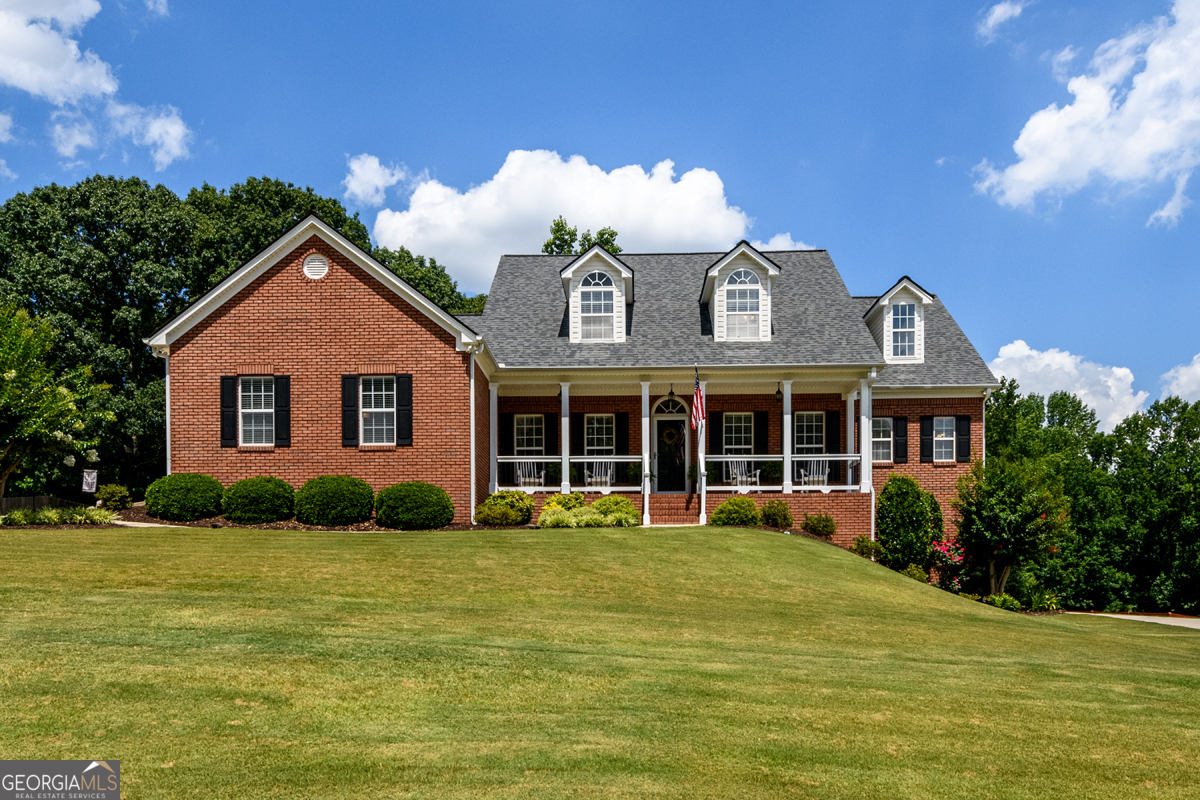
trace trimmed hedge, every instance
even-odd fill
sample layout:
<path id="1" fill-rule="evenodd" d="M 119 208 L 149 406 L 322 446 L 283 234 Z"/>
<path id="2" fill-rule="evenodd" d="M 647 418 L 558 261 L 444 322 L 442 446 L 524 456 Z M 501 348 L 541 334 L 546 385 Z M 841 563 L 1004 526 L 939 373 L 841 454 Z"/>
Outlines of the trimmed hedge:
<path id="1" fill-rule="evenodd" d="M 501 505 L 481 505 L 476 509 L 475 518 L 476 524 L 482 525 L 505 526 L 516 526 L 524 524 L 519 512 L 507 506 Z"/>
<path id="2" fill-rule="evenodd" d="M 770 527 L 785 529 L 792 527 L 794 523 L 788 504 L 782 500 L 775 499 L 767 502 L 763 505 L 761 512 L 763 524 Z"/>
<path id="3" fill-rule="evenodd" d="M 585 506 L 585 501 L 582 492 L 576 491 L 566 495 L 560 494 L 555 494 L 543 503 L 543 511 L 548 508 L 557 507 L 568 511 Z"/>
<path id="4" fill-rule="evenodd" d="M 303 524 L 330 527 L 345 526 L 370 520 L 374 501 L 374 492 L 365 481 L 349 476 L 323 476 L 308 480 L 295 495 L 295 518 Z"/>
<path id="5" fill-rule="evenodd" d="M 754 500 L 748 497 L 731 497 L 720 504 L 713 513 L 711 524 L 721 526 L 743 526 L 756 527 L 761 524 L 761 517 Z"/>
<path id="6" fill-rule="evenodd" d="M 836 532 L 837 528 L 836 522 L 830 515 L 823 513 L 819 513 L 810 517 L 806 512 L 804 519 L 801 523 L 800 527 L 802 531 L 812 536 L 830 541 Z"/>
<path id="7" fill-rule="evenodd" d="M 523 491 L 509 490 L 496 492 L 485 499 L 476 510 L 476 522 L 480 524 L 499 525 L 524 525 L 530 522 L 534 508 L 534 499 Z"/>
<path id="8" fill-rule="evenodd" d="M 224 489 L 217 480 L 208 475 L 189 473 L 179 473 L 159 478 L 146 491 L 146 510 L 150 516 L 169 521 L 190 521 L 218 516 L 221 512 L 221 502 Z"/>
<path id="9" fill-rule="evenodd" d="M 421 482 L 409 482 L 390 486 L 380 491 L 376 499 L 376 523 L 384 527 L 406 530 L 425 530 L 444 527 L 452 521 L 454 516 L 454 506 L 448 494 L 440 487 Z"/>
<path id="10" fill-rule="evenodd" d="M 129 491 L 125 486 L 114 484 L 107 484 L 99 486 L 94 496 L 95 500 L 99 501 L 103 507 L 111 511 L 118 511 L 130 508 L 133 504 Z"/>
<path id="11" fill-rule="evenodd" d="M 295 490 L 285 481 L 272 477 L 256 477 L 239 481 L 224 490 L 222 505 L 224 516 L 229 521 L 242 524 L 257 524 L 273 522 L 287 519 L 293 516 L 295 504 Z"/>

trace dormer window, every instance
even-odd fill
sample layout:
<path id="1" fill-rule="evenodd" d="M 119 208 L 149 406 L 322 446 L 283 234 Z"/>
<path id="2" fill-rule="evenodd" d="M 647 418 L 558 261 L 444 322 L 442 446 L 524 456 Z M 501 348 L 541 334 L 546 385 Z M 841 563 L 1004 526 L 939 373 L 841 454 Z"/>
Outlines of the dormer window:
<path id="1" fill-rule="evenodd" d="M 614 282 L 608 274 L 598 271 L 594 271 L 584 276 L 581 282 L 580 304 L 581 338 L 586 341 L 612 341 L 614 337 Z"/>
<path id="2" fill-rule="evenodd" d="M 751 339 L 756 340 L 760 338 L 760 281 L 756 274 L 746 269 L 739 269 L 731 273 L 726 283 L 726 339 Z"/>
<path id="3" fill-rule="evenodd" d="M 900 303 L 892 306 L 892 357 L 916 357 L 916 303 Z"/>

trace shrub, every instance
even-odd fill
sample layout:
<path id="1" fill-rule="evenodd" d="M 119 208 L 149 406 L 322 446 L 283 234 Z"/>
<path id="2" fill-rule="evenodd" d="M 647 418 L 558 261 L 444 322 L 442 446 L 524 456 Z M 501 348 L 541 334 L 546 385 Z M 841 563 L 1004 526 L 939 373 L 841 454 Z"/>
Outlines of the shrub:
<path id="1" fill-rule="evenodd" d="M 794 520 L 786 502 L 777 499 L 771 500 L 764 504 L 761 511 L 763 524 L 770 527 L 785 529 L 792 527 Z"/>
<path id="2" fill-rule="evenodd" d="M 837 528 L 836 521 L 829 515 L 822 513 L 813 516 L 809 516 L 806 512 L 805 517 L 800 526 L 801 530 L 810 535 L 819 538 L 830 541 L 836 532 Z"/>
<path id="3" fill-rule="evenodd" d="M 146 510 L 150 516 L 169 521 L 191 521 L 220 515 L 223 488 L 219 482 L 207 475 L 190 473 L 178 473 L 159 478 L 146 491 Z"/>
<path id="4" fill-rule="evenodd" d="M 933 541 L 941 536 L 940 522 L 941 518 L 940 508 L 930 494 L 924 491 L 914 479 L 906 475 L 892 474 L 879 495 L 876 518 L 877 539 L 884 548 L 883 556 L 880 560 L 888 567 L 899 570 L 910 564 L 915 564 L 924 568 L 929 566 Z"/>
<path id="5" fill-rule="evenodd" d="M 761 516 L 755 503 L 750 497 L 731 497 L 719 505 L 713 513 L 711 524 L 725 526 L 759 526 L 761 522 Z"/>
<path id="6" fill-rule="evenodd" d="M 571 516 L 574 523 L 573 527 L 584 528 L 594 528 L 607 527 L 607 517 L 598 511 L 592 506 L 585 506 L 568 512 Z"/>
<path id="7" fill-rule="evenodd" d="M 590 507 L 594 509 L 598 512 L 605 515 L 610 515 L 618 513 L 628 513 L 636 516 L 638 512 L 633 503 L 626 497 L 620 495 L 612 494 L 613 495 L 603 496 L 592 503 Z"/>
<path id="8" fill-rule="evenodd" d="M 295 494 L 295 519 L 304 524 L 331 527 L 354 524 L 370 519 L 374 500 L 374 493 L 366 482 L 350 476 L 322 476 L 310 480 Z"/>
<path id="9" fill-rule="evenodd" d="M 475 524 L 501 526 L 514 526 L 522 524 L 520 513 L 516 510 L 506 505 L 489 505 L 485 503 L 477 507 L 475 515 Z"/>
<path id="10" fill-rule="evenodd" d="M 568 495 L 559 494 L 555 494 L 543 504 L 543 510 L 548 507 L 557 507 L 566 510 L 570 510 L 584 506 L 584 498 L 582 492 L 576 491 Z"/>
<path id="11" fill-rule="evenodd" d="M 106 484 L 98 487 L 94 498 L 101 503 L 102 507 L 114 511 L 118 511 L 130 508 L 132 504 L 132 499 L 126 487 L 115 484 Z"/>
<path id="12" fill-rule="evenodd" d="M 511 510 L 514 514 L 511 522 L 487 522 L 481 524 L 514 525 L 524 525 L 530 522 L 534 508 L 534 501 L 531 496 L 521 491 L 510 490 L 496 492 L 485 499 L 476 511 L 476 520 L 479 521 L 480 511 L 485 508 L 491 509 L 502 508 Z M 487 512 L 494 515 L 496 512 Z"/>
<path id="13" fill-rule="evenodd" d="M 108 509 L 104 508 L 85 507 L 82 509 L 84 518 L 87 524 L 111 524 L 116 518 L 116 513 Z"/>
<path id="14" fill-rule="evenodd" d="M 452 521 L 454 516 L 454 506 L 447 492 L 440 487 L 422 482 L 408 482 L 391 486 L 381 490 L 376 498 L 376 522 L 383 527 L 406 530 L 426 530 L 444 527 Z"/>
<path id="15" fill-rule="evenodd" d="M 5 526 L 22 527 L 32 524 L 32 513 L 24 509 L 17 509 L 4 516 L 3 523 Z"/>
<path id="16" fill-rule="evenodd" d="M 239 481 L 224 490 L 222 501 L 223 514 L 228 521 L 243 524 L 258 524 L 278 521 L 290 518 L 294 514 L 295 502 L 295 490 L 285 481 L 272 477 L 256 477 Z"/>
<path id="17" fill-rule="evenodd" d="M 983 598 L 984 602 L 997 608 L 1017 612 L 1021 610 L 1020 602 L 1009 594 L 994 594 Z"/>
<path id="18" fill-rule="evenodd" d="M 618 511 L 611 514 L 606 515 L 606 524 L 610 527 L 636 527 L 641 525 L 641 516 L 635 512 Z"/>
<path id="19" fill-rule="evenodd" d="M 911 578 L 919 582 L 927 584 L 929 580 L 929 573 L 919 566 L 911 563 L 906 569 L 900 571 L 900 574 Z"/>
<path id="20" fill-rule="evenodd" d="M 552 505 L 548 507 L 544 506 L 538 520 L 537 525 L 540 528 L 568 528 L 575 527 L 571 512 L 558 506 Z"/>
<path id="21" fill-rule="evenodd" d="M 960 593 L 959 596 L 961 598 L 973 601 L 979 601 L 982 599 L 980 595 L 965 593 Z"/>
<path id="22" fill-rule="evenodd" d="M 872 540 L 866 535 L 859 535 L 854 541 L 851 547 L 851 551 L 865 558 L 872 559 L 877 559 L 881 557 L 883 552 L 882 546 L 877 542 Z"/>
<path id="23" fill-rule="evenodd" d="M 1059 600 L 1057 595 L 1052 591 L 1040 587 L 1033 590 L 1030 594 L 1030 610 L 1036 612 L 1059 611 Z"/>
<path id="24" fill-rule="evenodd" d="M 56 525 L 63 524 L 63 512 L 59 509 L 50 507 L 46 507 L 34 512 L 32 516 L 32 524 L 39 525 Z"/>

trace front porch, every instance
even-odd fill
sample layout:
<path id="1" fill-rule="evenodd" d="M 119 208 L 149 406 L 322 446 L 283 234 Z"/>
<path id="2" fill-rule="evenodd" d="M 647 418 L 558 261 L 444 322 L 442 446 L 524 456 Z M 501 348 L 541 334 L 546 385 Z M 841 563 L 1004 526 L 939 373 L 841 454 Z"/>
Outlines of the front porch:
<path id="1" fill-rule="evenodd" d="M 859 443 L 863 430 L 870 434 L 870 374 L 812 370 L 806 377 L 743 375 L 701 379 L 706 408 L 697 431 L 691 425 L 694 377 L 681 370 L 637 380 L 573 379 L 554 383 L 507 380 L 490 384 L 490 491 L 518 490 L 537 495 L 578 491 L 597 494 L 624 493 L 642 510 L 644 524 L 708 522 L 712 509 L 734 492 L 766 499 L 777 497 L 848 498 L 823 504 L 844 512 L 863 505 L 870 533 L 871 475 L 869 459 L 864 466 L 861 451 L 870 451 L 870 439 Z M 798 514 L 818 512 L 821 502 L 789 502 Z"/>

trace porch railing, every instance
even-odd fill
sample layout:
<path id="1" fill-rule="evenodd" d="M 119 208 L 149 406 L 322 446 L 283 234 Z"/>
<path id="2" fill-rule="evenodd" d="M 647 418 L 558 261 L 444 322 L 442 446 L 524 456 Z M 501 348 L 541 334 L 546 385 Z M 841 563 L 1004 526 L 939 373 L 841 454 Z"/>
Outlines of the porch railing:
<path id="1" fill-rule="evenodd" d="M 641 456 L 571 456 L 568 480 L 571 490 L 608 492 L 617 491 L 641 491 Z M 562 481 L 562 456 L 497 456 L 498 488 L 504 490 L 541 491 L 560 492 Z"/>
<path id="2" fill-rule="evenodd" d="M 784 455 L 748 455 L 706 455 L 706 489 L 713 491 L 783 491 Z M 792 455 L 792 491 L 858 491 L 860 454 Z"/>

